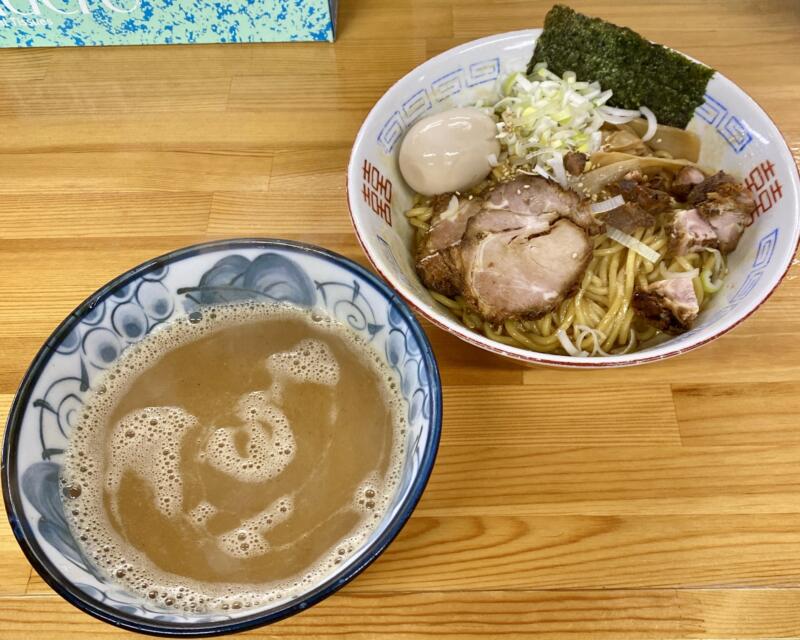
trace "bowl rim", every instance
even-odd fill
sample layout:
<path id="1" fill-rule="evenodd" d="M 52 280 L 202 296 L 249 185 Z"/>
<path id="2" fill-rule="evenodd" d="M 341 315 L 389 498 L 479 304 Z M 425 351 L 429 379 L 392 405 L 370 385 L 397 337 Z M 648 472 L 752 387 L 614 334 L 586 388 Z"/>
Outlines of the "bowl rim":
<path id="1" fill-rule="evenodd" d="M 117 276 L 85 299 L 58 325 L 39 350 L 24 375 L 13 400 L 6 424 L 0 470 L 6 514 L 17 542 L 32 566 L 47 584 L 70 604 L 98 619 L 124 629 L 150 635 L 173 637 L 191 637 L 214 636 L 256 628 L 278 621 L 305 610 L 336 592 L 372 564 L 400 532 L 418 503 L 430 477 L 440 442 L 442 418 L 442 391 L 438 365 L 430 343 L 418 320 L 401 297 L 382 280 L 350 259 L 327 249 L 302 242 L 271 238 L 248 237 L 218 240 L 182 247 L 146 261 Z M 88 596 L 70 582 L 47 556 L 37 541 L 25 514 L 17 481 L 16 447 L 30 396 L 42 370 L 54 352 L 54 347 L 99 303 L 120 287 L 139 278 L 144 274 L 185 258 L 216 251 L 216 249 L 246 249 L 271 248 L 312 255 L 336 263 L 371 285 L 401 314 L 419 344 L 424 363 L 429 372 L 428 381 L 431 392 L 430 430 L 418 472 L 411 485 L 408 497 L 396 514 L 371 545 L 364 548 L 353 563 L 340 573 L 335 573 L 314 589 L 276 609 L 231 620 L 195 624 L 175 623 L 153 620 L 126 613 Z"/>
<path id="2" fill-rule="evenodd" d="M 533 28 L 498 33 L 465 42 L 442 52 L 422 62 L 392 84 L 372 107 L 365 117 L 351 147 L 345 178 L 345 191 L 349 215 L 358 241 L 373 268 L 385 279 L 410 306 L 437 327 L 478 348 L 527 364 L 535 364 L 563 368 L 598 369 L 636 366 L 668 359 L 697 349 L 728 333 L 747 319 L 769 299 L 786 276 L 800 247 L 800 223 L 796 224 L 794 249 L 781 273 L 768 292 L 738 319 L 708 336 L 680 348 L 653 355 L 635 356 L 644 352 L 578 359 L 574 356 L 551 354 L 515 347 L 509 347 L 457 324 L 449 325 L 439 318 L 445 314 L 433 311 L 426 305 L 418 303 L 397 284 L 395 278 L 384 271 L 368 249 L 355 215 L 351 199 L 350 176 L 355 173 L 354 160 L 355 152 L 362 144 L 366 136 L 366 125 L 382 104 L 388 103 L 387 96 L 403 82 L 413 79 L 420 68 L 434 62 L 441 62 L 455 55 L 465 53 L 476 47 L 488 44 L 496 44 L 522 37 L 537 37 L 543 32 L 543 28 Z M 786 138 L 767 111 L 740 86 L 715 69 L 713 74 L 737 89 L 765 118 L 777 133 L 782 145 L 777 145 L 780 156 L 789 158 L 795 172 L 789 171 L 796 191 L 800 196 L 800 166 L 794 161 Z M 698 62 L 695 58 L 673 49 L 688 59 Z M 800 209 L 796 208 L 795 213 L 796 223 L 800 215 Z"/>

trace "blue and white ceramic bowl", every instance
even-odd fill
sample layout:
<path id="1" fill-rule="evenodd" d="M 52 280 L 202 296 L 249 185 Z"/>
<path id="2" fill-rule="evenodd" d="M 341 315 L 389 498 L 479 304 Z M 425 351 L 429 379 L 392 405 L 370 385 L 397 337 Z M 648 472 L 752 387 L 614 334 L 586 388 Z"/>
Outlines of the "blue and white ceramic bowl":
<path id="1" fill-rule="evenodd" d="M 756 219 L 728 260 L 729 271 L 722 290 L 715 296 L 691 331 L 631 353 L 598 357 L 580 357 L 542 353 L 499 343 L 464 326 L 431 297 L 414 270 L 414 230 L 403 214 L 411 205 L 413 192 L 401 177 L 397 160 L 402 136 L 418 119 L 452 107 L 473 105 L 478 100 L 495 101 L 501 81 L 510 73 L 524 70 L 541 32 L 540 28 L 494 35 L 460 45 L 421 64 L 387 90 L 365 119 L 353 145 L 347 176 L 348 203 L 355 231 L 365 252 L 375 269 L 417 310 L 431 322 L 471 344 L 520 362 L 565 367 L 596 368 L 636 365 L 672 357 L 702 346 L 729 331 L 751 315 L 773 292 L 792 263 L 800 242 L 800 176 L 791 152 L 772 120 L 742 89 L 717 71 L 710 81 L 703 102 L 687 127 L 702 138 L 700 164 L 725 170 L 743 181 L 756 198 Z"/>
<path id="2" fill-rule="evenodd" d="M 197 245 L 156 258 L 121 275 L 86 300 L 49 337 L 26 374 L 12 406 L 5 435 L 2 463 L 3 494 L 11 526 L 25 554 L 47 583 L 72 604 L 101 619 L 130 630 L 161 635 L 215 635 L 264 625 L 303 610 L 336 591 L 374 561 L 401 529 L 421 496 L 434 462 L 441 428 L 441 393 L 438 369 L 428 341 L 410 310 L 385 284 L 351 261 L 320 248 L 279 240 L 240 239 Z M 106 578 L 84 557 L 65 520 L 57 481 L 67 439 L 84 397 L 102 371 L 112 365 L 123 350 L 172 317 L 210 303 L 224 303 L 251 299 L 283 301 L 326 311 L 370 342 L 398 374 L 407 406 L 407 453 L 399 489 L 381 524 L 349 560 L 313 590 L 289 602 L 230 614 L 184 614 L 147 603 Z"/>

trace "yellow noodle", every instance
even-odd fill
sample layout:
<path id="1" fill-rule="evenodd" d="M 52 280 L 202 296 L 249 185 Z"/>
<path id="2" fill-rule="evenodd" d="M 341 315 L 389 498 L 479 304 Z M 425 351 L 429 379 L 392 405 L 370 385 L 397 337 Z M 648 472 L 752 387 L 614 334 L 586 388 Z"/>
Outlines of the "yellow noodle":
<path id="1" fill-rule="evenodd" d="M 599 287 L 591 286 L 586 288 L 585 292 L 591 293 L 600 298 L 605 298 L 609 295 L 609 291 L 608 287 Z"/>
<path id="2" fill-rule="evenodd" d="M 619 311 L 610 329 L 606 340 L 604 343 L 604 350 L 611 348 L 619 336 L 627 341 L 628 329 L 633 318 L 633 312 L 630 306 L 633 294 L 636 272 L 636 267 L 639 260 L 639 255 L 635 252 L 629 249 L 624 270 L 625 283 L 621 296 L 622 300 Z M 635 235 L 641 235 L 641 231 Z"/>
<path id="3" fill-rule="evenodd" d="M 466 326 L 467 326 L 471 329 L 475 329 L 483 326 L 483 320 L 476 314 L 464 308 L 462 318 L 462 320 Z"/>
<path id="4" fill-rule="evenodd" d="M 585 300 L 586 308 L 588 319 L 587 327 L 593 328 L 597 326 L 602 319 L 605 312 L 605 309 L 592 300 Z"/>
<path id="5" fill-rule="evenodd" d="M 635 313 L 633 307 L 629 306 L 621 325 L 618 337 L 620 343 L 624 345 L 628 343 L 632 329 L 632 325 L 635 318 Z M 635 336 L 635 331 L 633 331 L 633 332 Z"/>
<path id="6" fill-rule="evenodd" d="M 637 331 L 637 337 L 640 343 L 649 341 L 655 337 L 660 333 L 655 327 L 647 325 L 643 330 Z"/>
<path id="7" fill-rule="evenodd" d="M 587 299 L 591 300 L 599 305 L 608 307 L 608 292 L 606 291 L 605 293 L 599 294 L 591 290 L 587 290 L 584 297 Z"/>
<path id="8" fill-rule="evenodd" d="M 626 248 L 622 245 L 618 244 L 615 246 L 599 249 L 595 249 L 594 254 L 596 256 L 606 256 L 615 254 L 620 252 Z"/>
<path id="9" fill-rule="evenodd" d="M 549 313 L 547 315 L 534 321 L 533 324 L 533 329 L 540 335 L 547 335 L 548 332 L 545 327 L 545 323 L 549 317 Z"/>
<path id="10" fill-rule="evenodd" d="M 548 313 L 542 319 L 542 325 L 540 331 L 540 335 L 549 335 L 552 331 L 553 322 L 553 318 L 552 314 Z"/>
<path id="11" fill-rule="evenodd" d="M 612 256 L 609 262 L 607 275 L 608 287 L 608 293 L 609 307 L 612 303 L 612 301 L 616 299 L 618 291 L 618 273 L 620 258 L 620 254 L 618 253 Z"/>
<path id="12" fill-rule="evenodd" d="M 702 308 L 705 296 L 705 291 L 702 285 L 701 277 L 696 277 L 692 279 L 693 286 L 698 302 L 699 306 Z"/>
<path id="13" fill-rule="evenodd" d="M 485 335 L 491 339 L 498 342 L 511 346 L 519 346 L 519 342 L 513 338 L 499 333 L 495 332 L 490 323 L 485 322 L 483 326 L 483 330 Z"/>
<path id="14" fill-rule="evenodd" d="M 599 288 L 604 288 L 604 282 L 599 276 L 594 273 L 594 270 L 596 266 L 596 262 L 594 260 L 590 265 L 587 270 L 587 274 L 590 278 L 590 285 Z"/>
<path id="15" fill-rule="evenodd" d="M 558 342 L 556 334 L 548 336 L 540 336 L 530 333 L 522 331 L 517 320 L 507 320 L 503 325 L 509 335 L 520 343 L 528 348 L 536 350 L 548 347 Z"/>
<path id="16" fill-rule="evenodd" d="M 433 298 L 440 303 L 449 308 L 460 313 L 462 309 L 462 303 L 457 300 L 450 298 L 432 290 L 428 290 Z"/>
<path id="17" fill-rule="evenodd" d="M 431 225 L 426 222 L 413 217 L 408 219 L 409 224 L 417 228 L 422 230 L 423 232 L 427 232 Z"/>
<path id="18" fill-rule="evenodd" d="M 406 218 L 410 218 L 414 217 L 416 218 L 420 218 L 424 220 L 428 220 L 433 214 L 433 210 L 432 207 L 426 206 L 416 206 L 405 213 Z"/>
<path id="19" fill-rule="evenodd" d="M 690 271 L 694 268 L 687 258 L 688 257 L 677 256 L 672 264 L 677 264 L 681 269 L 679 270 L 686 271 Z"/>

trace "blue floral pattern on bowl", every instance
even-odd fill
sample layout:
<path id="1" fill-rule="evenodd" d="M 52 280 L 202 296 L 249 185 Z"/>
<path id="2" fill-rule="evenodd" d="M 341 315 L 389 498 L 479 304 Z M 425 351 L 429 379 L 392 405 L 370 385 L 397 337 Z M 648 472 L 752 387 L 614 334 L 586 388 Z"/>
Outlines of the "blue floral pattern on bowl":
<path id="1" fill-rule="evenodd" d="M 3 490 L 12 527 L 26 555 L 48 583 L 73 604 L 102 619 L 133 630 L 159 634 L 205 635 L 241 630 L 274 621 L 310 606 L 345 584 L 377 557 L 406 521 L 419 498 L 430 473 L 438 444 L 441 421 L 441 392 L 435 360 L 426 337 L 405 304 L 379 280 L 355 264 L 335 254 L 311 246 L 275 240 L 235 240 L 190 247 L 148 262 L 117 278 L 86 301 L 59 326 L 36 357 L 21 386 L 10 413 L 3 451 Z M 237 615 L 187 614 L 145 603 L 119 585 L 108 581 L 83 554 L 67 524 L 59 494 L 59 472 L 67 440 L 87 393 L 100 373 L 114 363 L 122 351 L 177 314 L 189 313 L 204 305 L 238 302 L 248 300 L 270 300 L 325 311 L 373 344 L 397 373 L 407 405 L 407 445 L 403 477 L 393 503 L 383 521 L 361 549 L 322 584 L 298 600 Z"/>

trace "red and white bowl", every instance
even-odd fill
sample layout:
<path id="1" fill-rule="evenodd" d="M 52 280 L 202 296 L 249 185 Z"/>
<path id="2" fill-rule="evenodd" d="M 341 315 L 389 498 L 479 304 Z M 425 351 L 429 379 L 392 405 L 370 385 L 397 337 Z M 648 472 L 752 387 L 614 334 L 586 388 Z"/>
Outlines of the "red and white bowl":
<path id="1" fill-rule="evenodd" d="M 354 142 L 347 174 L 348 201 L 353 224 L 364 251 L 377 271 L 416 309 L 435 324 L 474 345 L 524 362 L 557 366 L 601 367 L 634 365 L 667 358 L 698 347 L 726 333 L 754 312 L 775 289 L 791 264 L 800 236 L 800 178 L 790 151 L 773 121 L 745 92 L 717 71 L 708 86 L 704 104 L 698 108 L 688 127 L 702 138 L 701 164 L 724 170 L 743 180 L 752 191 L 757 203 L 756 219 L 728 261 L 730 271 L 723 288 L 704 311 L 693 330 L 654 346 L 629 354 L 590 358 L 545 354 L 504 345 L 471 330 L 454 320 L 441 305 L 433 300 L 415 273 L 412 248 L 413 230 L 402 213 L 410 207 L 413 194 L 398 170 L 397 154 L 405 131 L 420 117 L 456 106 L 467 106 L 497 93 L 499 82 L 510 72 L 524 70 L 541 30 L 534 29 L 491 36 L 456 47 L 420 65 L 392 86 L 368 114 Z"/>

